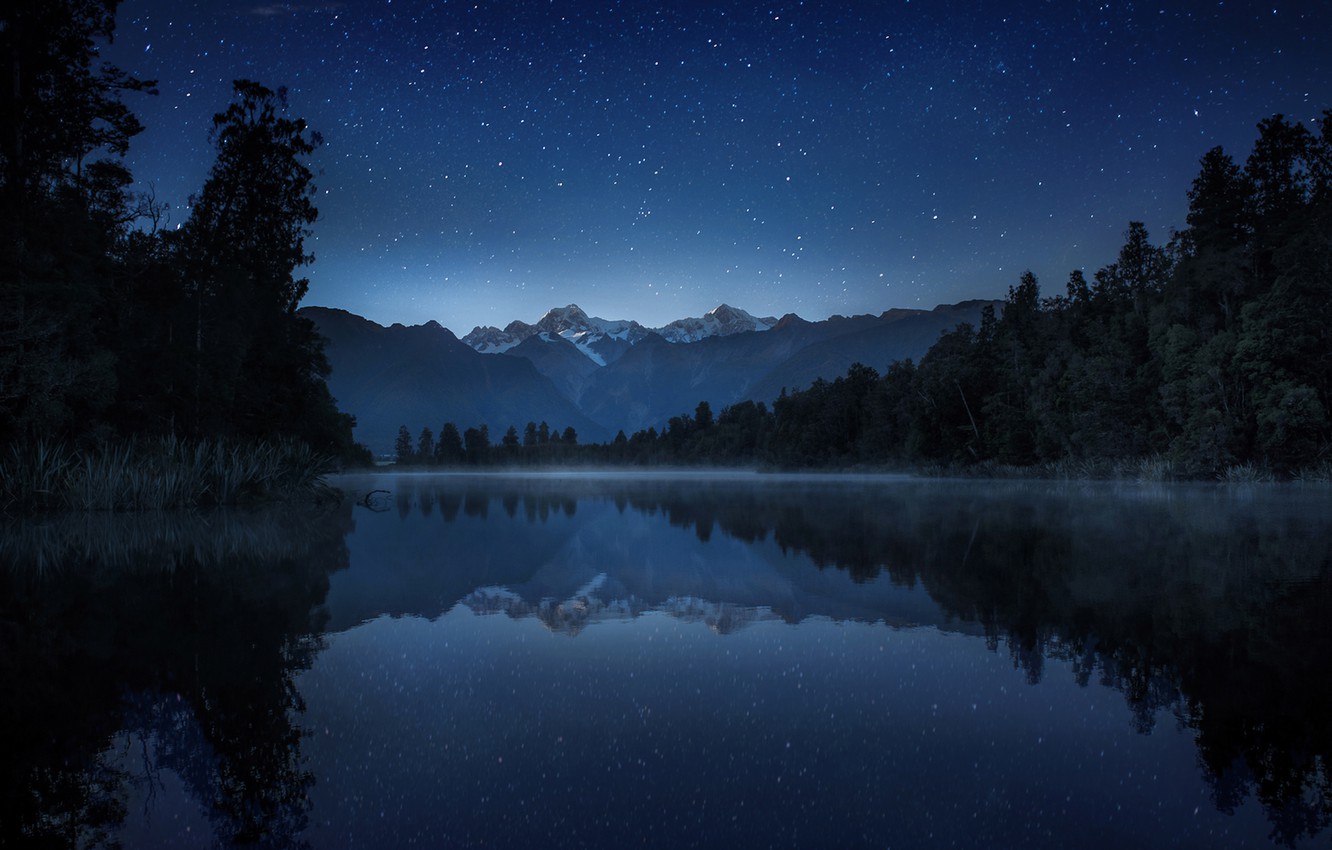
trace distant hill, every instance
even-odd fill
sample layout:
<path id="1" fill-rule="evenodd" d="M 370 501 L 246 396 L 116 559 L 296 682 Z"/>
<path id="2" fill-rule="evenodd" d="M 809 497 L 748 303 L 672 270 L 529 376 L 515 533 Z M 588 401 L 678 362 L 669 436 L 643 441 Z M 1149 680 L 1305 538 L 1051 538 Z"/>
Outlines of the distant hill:
<path id="1" fill-rule="evenodd" d="M 622 429 L 627 433 L 664 424 L 672 416 L 691 411 L 704 399 L 717 411 L 747 398 L 770 403 L 782 390 L 806 387 L 818 378 L 835 379 L 857 361 L 883 372 L 891 362 L 908 358 L 919 360 L 941 333 L 963 322 L 978 324 L 983 307 L 1001 302 L 972 301 L 925 310 L 905 310 L 808 322 L 791 313 L 781 319 L 759 319 L 725 304 L 700 319 L 682 319 L 663 328 L 676 342 L 633 321 L 592 319 L 574 304 L 550 311 L 534 326 L 515 320 L 504 330 L 477 327 L 463 342 L 437 323 L 384 327 L 343 310 L 313 307 L 301 309 L 329 340 L 328 355 L 334 371 L 328 383 L 341 408 L 357 417 L 356 437 L 378 454 L 390 454 L 400 425 L 407 425 L 414 439 L 424 425 L 437 433 L 442 422 L 453 421 L 460 429 L 487 424 L 496 443 L 508 427 L 544 421 L 554 428 L 574 427 L 582 442 L 605 441 Z"/>
<path id="2" fill-rule="evenodd" d="M 508 356 L 524 358 L 532 362 L 537 371 L 546 376 L 567 399 L 577 404 L 591 378 L 600 368 L 595 361 L 587 356 L 573 343 L 561 337 L 545 333 L 529 336 L 521 342 L 505 351 Z"/>
<path id="3" fill-rule="evenodd" d="M 883 372 L 890 362 L 907 358 L 920 359 L 941 333 L 963 322 L 978 323 L 985 302 L 971 302 L 923 311 L 890 311 L 879 316 L 836 317 L 811 323 L 792 314 L 784 317 L 768 331 L 709 337 L 690 344 L 670 344 L 658 336 L 649 336 L 615 362 L 593 374 L 578 403 L 590 418 L 630 432 L 651 426 L 660 427 L 669 417 L 693 410 L 699 401 L 708 400 L 715 413 L 728 405 L 749 399 L 771 403 L 785 386 L 792 389 L 810 385 L 818 376 L 830 380 L 842 375 L 857 361 Z"/>
<path id="4" fill-rule="evenodd" d="M 582 441 L 603 441 L 613 435 L 586 416 L 524 357 L 484 355 L 461 343 L 450 331 L 433 322 L 411 327 L 395 324 L 387 328 L 343 310 L 307 306 L 299 312 L 313 321 L 328 341 L 327 353 L 333 369 L 328 384 L 341 409 L 357 417 L 355 437 L 377 454 L 391 454 L 400 425 L 406 425 L 415 441 L 422 427 L 428 427 L 437 435 L 443 422 L 452 421 L 461 429 L 487 424 L 493 442 L 497 442 L 511 424 L 521 430 L 527 421 L 545 421 L 556 428 L 574 427 Z"/>
<path id="5" fill-rule="evenodd" d="M 891 363 L 907 359 L 918 361 L 941 334 L 964 322 L 979 326 L 982 309 L 991 304 L 1001 313 L 1001 302 L 969 301 L 953 305 L 942 305 L 930 310 L 889 310 L 870 322 L 859 323 L 832 337 L 814 342 L 794 354 L 756 382 L 749 394 L 756 400 L 772 401 L 784 387 L 790 390 L 807 387 L 820 377 L 829 380 L 845 374 L 850 366 L 858 362 L 883 373 Z"/>

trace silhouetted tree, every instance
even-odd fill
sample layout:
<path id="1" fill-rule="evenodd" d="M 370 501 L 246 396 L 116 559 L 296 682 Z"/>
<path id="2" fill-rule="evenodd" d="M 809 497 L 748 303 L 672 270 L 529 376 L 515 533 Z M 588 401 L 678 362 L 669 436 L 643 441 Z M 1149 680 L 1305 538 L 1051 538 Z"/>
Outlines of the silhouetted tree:
<path id="1" fill-rule="evenodd" d="M 427 427 L 423 427 L 418 439 L 416 454 L 417 461 L 424 464 L 432 462 L 435 455 L 434 439 L 431 430 Z"/>
<path id="2" fill-rule="evenodd" d="M 443 464 L 458 464 L 465 458 L 465 451 L 462 436 L 453 422 L 445 422 L 441 428 L 436 446 L 436 462 Z"/>
<path id="3" fill-rule="evenodd" d="M 713 425 L 713 414 L 710 405 L 706 400 L 701 400 L 696 407 L 694 415 L 694 427 L 699 430 L 705 430 L 709 428 Z"/>
<path id="4" fill-rule="evenodd" d="M 121 159 L 142 126 L 121 100 L 122 93 L 151 91 L 152 82 L 138 80 L 99 60 L 97 43 L 112 38 L 115 0 L 15 0 L 0 10 L 0 182 L 0 283 L 0 442 L 23 437 L 66 437 L 92 430 L 115 398 L 115 359 L 104 316 L 113 310 L 123 272 L 116 261 L 133 215 L 125 189 L 132 179 Z"/>
<path id="5" fill-rule="evenodd" d="M 485 424 L 477 428 L 468 428 L 464 431 L 463 438 L 466 457 L 469 463 L 480 463 L 486 460 L 490 449 L 490 442 L 488 428 Z"/>
<path id="6" fill-rule="evenodd" d="M 173 238 L 188 301 L 193 309 L 193 326 L 187 329 L 194 361 L 190 426 L 197 433 L 232 433 L 250 436 L 295 435 L 322 447 L 336 444 L 350 424 L 338 415 L 323 379 L 329 373 L 322 342 L 312 322 L 294 313 L 309 284 L 293 274 L 312 259 L 303 246 L 318 213 L 313 204 L 313 175 L 305 161 L 321 141 L 301 119 L 285 116 L 286 90 L 271 90 L 253 81 L 237 80 L 232 105 L 213 117 L 212 136 L 218 156 L 183 228 Z"/>
<path id="7" fill-rule="evenodd" d="M 411 435 L 406 425 L 402 425 L 399 430 L 398 435 L 395 441 L 395 462 L 400 465 L 406 465 L 412 462 L 413 458 Z"/>

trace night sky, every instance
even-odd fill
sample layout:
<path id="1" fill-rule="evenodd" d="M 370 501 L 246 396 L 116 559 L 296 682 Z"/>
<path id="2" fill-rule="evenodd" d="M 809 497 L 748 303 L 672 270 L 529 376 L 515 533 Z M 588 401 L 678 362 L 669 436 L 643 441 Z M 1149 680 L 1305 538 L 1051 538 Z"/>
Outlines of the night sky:
<path id="1" fill-rule="evenodd" d="M 1061 293 L 1070 269 L 1092 271 L 1114 259 L 1130 220 L 1143 220 L 1158 243 L 1185 224 L 1186 193 L 1203 152 L 1218 144 L 1242 161 L 1261 118 L 1280 112 L 1311 127 L 1332 101 L 1332 12 L 1324 0 L 1253 2 L 775 2 L 771 4 L 615 2 L 435 3 L 418 0 L 269 3 L 251 1 L 124 0 L 107 58 L 138 76 L 159 79 L 161 96 L 128 100 L 148 129 L 136 139 L 128 163 L 181 222 L 212 161 L 208 119 L 226 106 L 235 77 L 288 88 L 290 109 L 325 136 L 313 162 L 319 190 L 308 303 L 344 308 L 381 323 L 438 321 L 461 335 L 477 325 L 535 320 L 550 307 L 576 302 L 591 314 L 657 326 L 728 302 L 760 316 L 796 312 L 807 319 L 1003 296 L 1025 268 L 1037 273 L 1047 294 Z"/>

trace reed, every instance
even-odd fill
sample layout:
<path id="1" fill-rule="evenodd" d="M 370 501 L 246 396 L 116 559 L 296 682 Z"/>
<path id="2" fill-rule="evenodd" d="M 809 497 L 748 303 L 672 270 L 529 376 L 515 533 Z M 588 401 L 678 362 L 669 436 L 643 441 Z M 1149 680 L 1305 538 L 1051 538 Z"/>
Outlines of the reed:
<path id="1" fill-rule="evenodd" d="M 1304 484 L 1321 484 L 1332 483 L 1332 461 L 1324 461 L 1318 464 L 1303 467 L 1295 471 L 1292 477 L 1294 481 Z"/>
<path id="2" fill-rule="evenodd" d="M 74 456 L 65 446 L 45 440 L 39 440 L 33 443 L 11 445 L 5 456 L 0 459 L 0 507 L 7 511 L 12 508 L 36 510 L 46 510 L 60 507 L 67 478 L 74 464 Z"/>
<path id="3" fill-rule="evenodd" d="M 1163 454 L 1156 454 L 1133 461 L 1129 476 L 1144 482 L 1161 482 L 1175 480 L 1182 477 L 1175 463 Z"/>
<path id="4" fill-rule="evenodd" d="M 237 443 L 219 440 L 183 440 L 171 436 L 104 445 L 80 454 L 60 445 L 43 441 L 13 448 L 0 463 L 0 507 L 11 513 L 53 511 L 147 511 L 324 496 L 331 491 L 321 478 L 335 469 L 333 460 L 294 440 L 271 442 Z"/>
<path id="5" fill-rule="evenodd" d="M 1218 481 L 1233 484 L 1241 484 L 1264 483 L 1273 481 L 1274 477 L 1270 470 L 1250 463 L 1229 466 L 1217 474 Z"/>

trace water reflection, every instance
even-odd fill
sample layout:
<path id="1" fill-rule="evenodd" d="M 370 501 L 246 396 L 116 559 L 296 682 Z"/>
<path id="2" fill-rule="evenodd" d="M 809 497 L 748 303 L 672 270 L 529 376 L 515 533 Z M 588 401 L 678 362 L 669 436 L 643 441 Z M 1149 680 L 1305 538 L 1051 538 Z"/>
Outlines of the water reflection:
<path id="1" fill-rule="evenodd" d="M 819 824 L 825 841 L 892 837 L 1059 846 L 1082 839 L 1058 829 L 1035 841 L 1013 772 L 1031 742 L 994 742 L 984 708 L 947 702 L 952 683 L 975 673 L 974 646 L 1033 694 L 1114 688 L 1142 741 L 1178 726 L 1190 731 L 1197 762 L 1215 810 L 1240 816 L 1257 800 L 1276 844 L 1322 840 L 1332 817 L 1332 685 L 1326 612 L 1332 609 L 1332 503 L 1326 491 L 920 482 L 867 479 L 381 476 L 344 478 L 345 503 L 329 511 L 186 515 L 174 518 L 82 517 L 5 528 L 0 538 L 0 689 L 2 846 L 174 846 L 201 843 L 319 846 L 341 839 L 338 825 L 388 805 L 405 838 L 460 843 L 505 841 L 493 817 L 523 809 L 525 827 L 507 837 L 563 845 L 643 837 L 665 810 L 638 792 L 678 801 L 658 843 L 692 833 L 702 845 L 727 845 L 770 826 L 752 807 L 771 804 L 786 822 Z M 1115 794 L 1087 767 L 1041 777 L 1037 763 L 1028 790 L 1083 775 L 1086 799 Z M 1040 714 L 1045 734 L 1075 743 L 1087 718 Z M 972 823 L 934 805 L 961 784 Z M 429 742 L 397 758 L 419 762 L 417 775 L 381 753 L 401 742 Z M 944 730 L 929 746 L 893 738 L 899 728 Z M 867 632 L 894 636 L 868 649 L 854 643 Z M 445 808 L 458 832 L 432 835 Z M 890 818 L 911 808 L 918 832 Z M 554 633 L 549 645 L 528 642 L 532 631 Z M 796 666 L 771 660 L 785 650 Z"/>
<path id="2" fill-rule="evenodd" d="M 1325 673 L 1332 646 L 1324 615 L 1332 606 L 1332 504 L 1326 491 L 1185 487 L 931 482 L 815 481 L 796 488 L 788 481 L 578 479 L 453 479 L 400 477 L 394 486 L 401 516 L 429 519 L 434 505 L 462 501 L 466 518 L 501 515 L 517 522 L 457 528 L 442 523 L 424 561 L 434 567 L 430 603 L 392 613 L 436 617 L 459 602 L 476 612 L 537 619 L 551 630 L 576 636 L 593 624 L 661 612 L 726 634 L 766 620 L 800 623 L 808 618 L 927 625 L 983 635 L 992 651 L 1004 651 L 1030 684 L 1040 683 L 1051 660 L 1068 664 L 1079 686 L 1095 682 L 1121 691 L 1139 732 L 1150 733 L 1163 716 L 1195 731 L 1199 759 L 1217 809 L 1229 813 L 1251 796 L 1262 802 L 1277 842 L 1292 843 L 1324 832 L 1332 815 L 1332 678 Z M 476 554 L 521 537 L 530 548 L 505 562 L 511 569 L 440 593 L 438 575 L 472 574 Z M 746 544 L 749 558 L 706 551 L 719 536 Z M 643 521 L 607 533 L 605 513 L 637 513 Z M 694 549 L 663 535 L 657 519 L 693 533 Z M 826 571 L 845 575 L 849 582 L 827 581 Z"/>
<path id="3" fill-rule="evenodd" d="M 167 812 L 151 844 L 192 847 L 210 833 L 218 842 L 300 847 L 314 778 L 301 760 L 301 736 L 291 718 L 303 707 L 293 679 L 321 649 L 329 573 L 347 566 L 345 539 L 351 517 L 349 508 L 340 511 L 194 514 L 150 517 L 71 516 L 35 524 L 6 526 L 0 553 L 0 738 L 5 793 L 0 796 L 0 846 L 92 847 L 148 844 L 147 837 L 121 834 L 132 805 L 154 798 L 170 774 L 194 802 L 193 818 Z"/>

